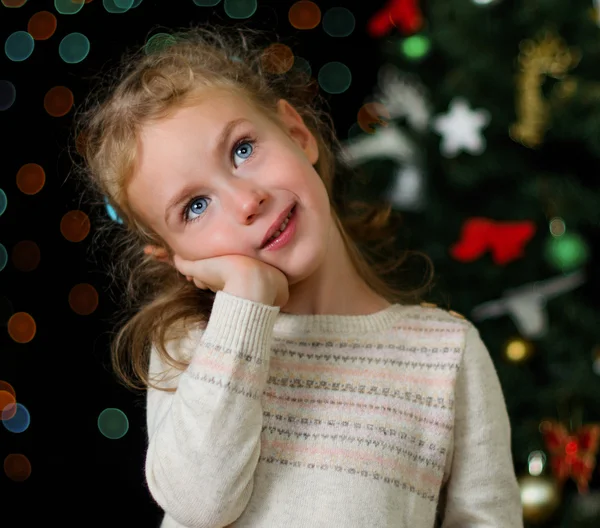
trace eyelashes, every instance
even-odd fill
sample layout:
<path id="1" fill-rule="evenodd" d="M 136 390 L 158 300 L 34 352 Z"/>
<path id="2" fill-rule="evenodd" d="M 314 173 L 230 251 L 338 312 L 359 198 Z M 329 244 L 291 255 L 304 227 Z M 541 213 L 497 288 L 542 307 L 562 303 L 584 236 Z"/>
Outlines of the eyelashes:
<path id="1" fill-rule="evenodd" d="M 252 149 L 250 155 L 244 159 L 244 163 L 253 158 L 256 153 L 257 147 L 257 139 L 254 137 L 245 135 L 234 142 L 234 144 L 230 152 L 230 159 L 232 163 L 236 152 L 243 144 L 250 144 Z M 189 208 L 198 200 L 203 199 L 208 200 L 207 196 L 202 195 L 193 197 L 183 205 L 181 212 L 181 217 L 184 223 L 190 223 L 199 219 L 204 215 L 204 211 L 196 217 L 191 219 L 188 216 Z"/>

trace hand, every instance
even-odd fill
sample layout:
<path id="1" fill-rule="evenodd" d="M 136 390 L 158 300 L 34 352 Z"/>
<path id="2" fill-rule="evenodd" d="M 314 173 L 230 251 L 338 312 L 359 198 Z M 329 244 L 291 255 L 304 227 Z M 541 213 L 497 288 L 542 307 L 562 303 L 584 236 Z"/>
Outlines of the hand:
<path id="1" fill-rule="evenodd" d="M 164 249 L 147 246 L 144 250 L 146 254 L 152 254 L 157 260 L 170 263 L 183 275 L 201 289 L 209 289 L 214 292 L 221 290 L 236 296 L 257 302 L 281 307 L 288 303 L 289 297 L 289 284 L 286 275 L 278 269 L 259 260 L 240 255 L 227 255 L 193 261 L 185 260 L 174 254 L 172 263 Z"/>

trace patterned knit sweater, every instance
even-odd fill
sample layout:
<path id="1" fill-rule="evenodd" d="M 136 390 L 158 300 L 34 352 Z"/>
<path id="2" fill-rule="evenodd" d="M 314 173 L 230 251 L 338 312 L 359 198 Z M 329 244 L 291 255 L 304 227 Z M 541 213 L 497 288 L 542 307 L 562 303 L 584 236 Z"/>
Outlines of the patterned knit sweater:
<path id="1" fill-rule="evenodd" d="M 150 358 L 150 373 L 165 387 L 177 388 L 175 392 L 147 391 L 147 422 L 149 441 L 145 468 L 149 492 L 165 513 L 161 528 L 187 527 L 192 528 L 391 528 L 476 527 L 517 528 L 523 526 L 521 504 L 510 451 L 510 427 L 502 391 L 491 358 L 475 327 L 460 315 L 431 305 L 407 306 L 395 304 L 377 313 L 359 316 L 284 314 L 279 309 L 218 291 L 206 328 L 191 330 L 185 338 L 169 342 L 167 349 L 172 357 L 191 361 L 185 372 L 178 371 L 161 362 L 154 348 Z"/>

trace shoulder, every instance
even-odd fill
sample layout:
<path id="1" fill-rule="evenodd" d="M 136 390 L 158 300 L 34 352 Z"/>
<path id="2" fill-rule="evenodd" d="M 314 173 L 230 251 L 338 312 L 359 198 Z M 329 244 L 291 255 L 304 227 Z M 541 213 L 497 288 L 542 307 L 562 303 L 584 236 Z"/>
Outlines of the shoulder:
<path id="1" fill-rule="evenodd" d="M 474 327 L 471 321 L 464 315 L 454 310 L 443 308 L 433 303 L 423 302 L 419 304 L 399 306 L 398 312 L 398 324 L 409 323 L 425 328 L 432 326 L 441 326 L 461 330 L 466 332 Z"/>
<path id="2" fill-rule="evenodd" d="M 451 309 L 444 308 L 432 303 L 423 302 L 415 305 L 403 305 L 398 307 L 393 332 L 391 336 L 394 340 L 403 342 L 404 346 L 416 352 L 434 357 L 442 356 L 447 359 L 451 359 L 457 367 L 463 362 L 467 348 L 475 344 L 481 344 L 479 332 L 472 322 L 463 314 Z M 441 352 L 437 356 L 434 352 Z"/>

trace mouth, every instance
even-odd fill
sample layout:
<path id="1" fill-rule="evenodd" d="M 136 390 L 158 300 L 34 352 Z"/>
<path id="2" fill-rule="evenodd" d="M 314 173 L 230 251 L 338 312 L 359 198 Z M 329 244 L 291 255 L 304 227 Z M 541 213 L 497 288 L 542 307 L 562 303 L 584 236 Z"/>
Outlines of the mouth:
<path id="1" fill-rule="evenodd" d="M 267 232 L 259 249 L 264 249 L 267 245 L 271 243 L 279 237 L 285 230 L 290 220 L 295 211 L 297 203 L 293 203 L 291 207 L 285 210 L 272 225 Z"/>

